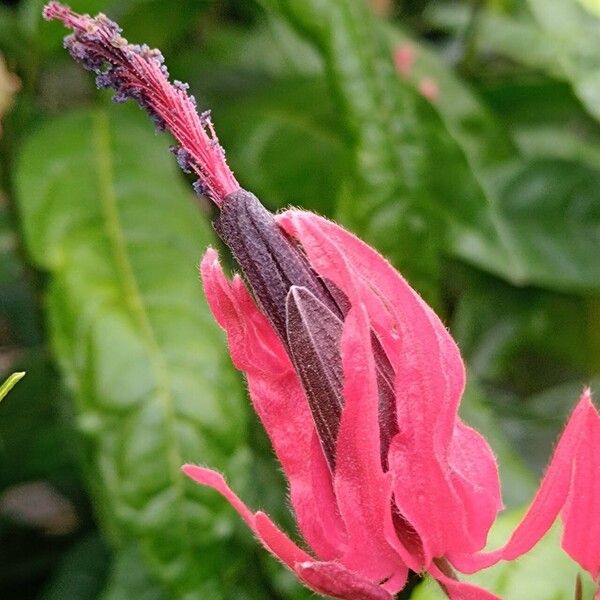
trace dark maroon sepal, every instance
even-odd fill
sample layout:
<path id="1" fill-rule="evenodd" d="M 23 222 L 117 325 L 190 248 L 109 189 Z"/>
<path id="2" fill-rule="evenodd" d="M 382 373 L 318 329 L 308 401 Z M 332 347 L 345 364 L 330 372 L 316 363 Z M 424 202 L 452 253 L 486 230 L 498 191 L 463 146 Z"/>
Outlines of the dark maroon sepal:
<path id="1" fill-rule="evenodd" d="M 305 287 L 293 286 L 288 293 L 286 305 L 287 317 L 286 323 L 288 344 L 291 357 L 304 388 L 323 449 L 331 469 L 335 469 L 335 450 L 343 403 L 343 375 L 340 351 L 340 342 L 344 323 Z"/>

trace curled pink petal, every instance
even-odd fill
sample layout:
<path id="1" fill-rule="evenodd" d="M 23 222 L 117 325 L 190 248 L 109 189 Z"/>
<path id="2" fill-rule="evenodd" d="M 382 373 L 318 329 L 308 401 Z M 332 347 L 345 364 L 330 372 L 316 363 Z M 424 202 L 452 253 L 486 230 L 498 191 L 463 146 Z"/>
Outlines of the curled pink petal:
<path id="1" fill-rule="evenodd" d="M 303 551 L 282 532 L 277 527 L 268 516 L 261 512 L 254 514 L 231 489 L 227 484 L 221 474 L 213 470 L 193 465 L 187 464 L 182 467 L 182 471 L 193 480 L 201 485 L 211 487 L 226 498 L 267 549 L 291 569 L 294 570 L 295 562 L 312 560 L 310 556 Z"/>
<path id="2" fill-rule="evenodd" d="M 345 600 L 393 600 L 392 595 L 381 587 L 363 578 L 336 562 L 318 562 L 306 561 L 296 565 L 295 569 L 299 577 L 310 587 L 321 594 Z"/>
<path id="3" fill-rule="evenodd" d="M 467 426 L 458 418 L 449 459 L 452 470 L 452 481 L 457 494 L 463 502 L 467 528 L 469 535 L 467 539 L 457 540 L 447 551 L 472 551 L 481 550 L 485 545 L 488 532 L 498 513 L 503 507 L 501 499 L 499 475 L 497 465 L 492 452 L 484 437 L 473 429 Z"/>
<path id="4" fill-rule="evenodd" d="M 228 500 L 233 507 L 247 524 L 249 528 L 255 531 L 254 515 L 237 495 L 230 488 L 221 474 L 213 470 L 196 465 L 188 464 L 184 464 L 182 468 L 183 473 L 198 484 L 205 486 L 210 487 L 220 493 L 224 498 Z"/>
<path id="5" fill-rule="evenodd" d="M 564 525 L 564 532 L 562 540 L 562 547 L 582 568 L 589 572 L 594 581 L 598 581 L 600 574 L 600 416 L 591 401 L 590 391 L 586 390 L 583 395 L 581 403 L 585 409 L 585 419 L 581 428 L 579 442 L 575 457 L 570 495 L 562 514 Z"/>
<path id="6" fill-rule="evenodd" d="M 206 295 L 211 309 L 220 325 L 226 330 L 232 359 L 237 368 L 245 372 L 252 403 L 271 440 L 273 447 L 289 481 L 291 501 L 303 536 L 320 558 L 327 560 L 339 557 L 345 550 L 345 528 L 338 514 L 333 494 L 331 477 L 322 452 L 316 438 L 315 428 L 305 395 L 295 371 L 278 337 L 264 315 L 258 309 L 239 278 L 230 283 L 224 276 L 215 251 L 209 249 L 202 260 L 201 271 Z"/>
<path id="7" fill-rule="evenodd" d="M 212 470 L 194 465 L 185 465 L 181 468 L 185 474 L 199 484 L 213 488 L 229 501 L 262 543 L 272 554 L 297 574 L 300 580 L 317 592 L 346 600 L 392 600 L 391 594 L 383 588 L 334 561 L 324 562 L 315 561 L 276 526 L 264 512 L 252 513 L 227 484 L 221 474 Z"/>
<path id="8" fill-rule="evenodd" d="M 332 281 L 347 294 L 352 304 L 361 303 L 366 307 L 370 325 L 377 333 L 396 372 L 395 389 L 399 432 L 390 445 L 389 464 L 393 479 L 394 500 L 401 514 L 416 531 L 422 542 L 424 569 L 435 556 L 442 556 L 453 550 L 473 551 L 481 547 L 492 512 L 500 506 L 497 476 L 490 448 L 474 435 L 468 436 L 472 454 L 484 452 L 478 466 L 469 471 L 459 453 L 452 456 L 452 445 L 456 433 L 457 411 L 465 380 L 464 366 L 455 343 L 437 316 L 383 257 L 350 233 L 330 221 L 308 213 L 292 210 L 279 215 L 278 222 L 287 233 L 301 243 L 313 268 L 322 276 Z M 480 508 L 473 495 L 486 500 L 484 517 L 479 516 Z M 458 461 L 456 469 L 452 467 L 452 460 Z M 388 537 L 394 537 L 388 525 Z M 483 485 L 489 488 L 485 491 L 478 489 Z"/>
<path id="9" fill-rule="evenodd" d="M 391 480 L 381 469 L 378 412 L 378 394 L 375 363 L 371 347 L 371 335 L 366 312 L 360 304 L 352 307 L 345 320 L 341 344 L 341 349 L 344 377 L 344 396 L 345 402 L 338 437 L 336 455 L 335 489 L 339 509 L 348 531 L 348 550 L 342 560 L 347 567 L 373 580 L 386 579 L 399 572 L 406 577 L 407 568 L 386 540 L 384 525 L 386 512 L 391 512 L 390 498 Z"/>
<path id="10" fill-rule="evenodd" d="M 226 278 L 220 265 L 217 252 L 213 248 L 208 248 L 201 262 L 200 268 L 205 294 L 210 308 L 220 326 L 227 332 L 230 354 L 235 366 L 240 370 L 269 373 L 276 377 L 293 369 L 288 357 L 278 337 L 265 317 L 256 307 L 254 302 L 238 276 L 230 283 Z"/>

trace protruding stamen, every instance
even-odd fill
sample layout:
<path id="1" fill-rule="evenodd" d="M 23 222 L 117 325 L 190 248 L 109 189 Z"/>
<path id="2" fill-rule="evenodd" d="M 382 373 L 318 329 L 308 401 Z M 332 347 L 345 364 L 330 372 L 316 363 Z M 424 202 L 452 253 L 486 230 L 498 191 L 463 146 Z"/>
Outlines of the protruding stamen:
<path id="1" fill-rule="evenodd" d="M 145 45 L 131 45 L 121 35 L 119 26 L 101 13 L 94 17 L 76 14 L 68 7 L 53 1 L 47 4 L 43 11 L 44 18 L 59 20 L 73 30 L 73 34 L 65 38 L 65 46 L 74 58 L 87 69 L 96 73 L 96 82 L 99 88 L 111 88 L 115 91 L 114 100 L 119 103 L 132 98 L 149 114 L 159 132 L 167 128 L 179 142 L 178 161 L 184 170 L 195 173 L 199 178 L 197 187 L 219 206 L 225 196 L 239 189 L 239 185 L 226 163 L 224 152 L 219 144 L 209 114 L 197 115 L 195 98 L 188 94 L 188 86 L 178 80 L 170 84 L 162 53 Z"/>

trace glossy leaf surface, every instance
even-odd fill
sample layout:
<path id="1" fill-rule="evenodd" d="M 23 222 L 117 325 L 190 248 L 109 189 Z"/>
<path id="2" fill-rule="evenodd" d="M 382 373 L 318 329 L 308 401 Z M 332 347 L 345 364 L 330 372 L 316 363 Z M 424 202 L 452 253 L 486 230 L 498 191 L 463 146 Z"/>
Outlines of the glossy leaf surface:
<path id="1" fill-rule="evenodd" d="M 52 122 L 30 140 L 21 157 L 19 176 L 19 197 L 28 248 L 37 265 L 51 274 L 47 300 L 53 345 L 59 361 L 76 398 L 77 425 L 85 439 L 87 467 L 98 515 L 113 544 L 119 546 L 132 539 L 139 540 L 141 555 L 174 597 L 205 589 L 216 597 L 228 598 L 227 586 L 216 585 L 215 568 L 225 581 L 240 567 L 231 557 L 237 554 L 231 515 L 218 516 L 221 509 L 217 499 L 186 484 L 178 468 L 188 459 L 227 467 L 245 458 L 235 450 L 243 447 L 245 417 L 244 400 L 226 358 L 221 337 L 204 303 L 194 264 L 211 238 L 202 215 L 176 176 L 163 140 L 158 142 L 140 115 L 128 111 L 109 117 L 102 111 L 82 113 Z"/>

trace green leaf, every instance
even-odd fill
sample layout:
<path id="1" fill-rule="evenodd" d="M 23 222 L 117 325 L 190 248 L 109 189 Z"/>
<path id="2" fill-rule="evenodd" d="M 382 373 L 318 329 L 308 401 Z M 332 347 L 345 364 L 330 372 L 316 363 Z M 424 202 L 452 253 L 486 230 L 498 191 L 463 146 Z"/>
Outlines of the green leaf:
<path id="1" fill-rule="evenodd" d="M 421 119 L 428 110 L 426 103 L 415 94 L 400 85 L 392 63 L 390 48 L 366 2 L 319 0 L 269 0 L 265 2 L 315 45 L 322 54 L 352 148 L 355 173 L 342 196 L 343 207 L 338 216 L 358 233 L 385 253 L 406 273 L 419 290 L 431 299 L 437 297 L 438 238 L 435 234 L 435 222 L 427 217 L 428 205 L 423 201 L 424 150 Z"/>
<path id="2" fill-rule="evenodd" d="M 596 292 L 600 291 L 600 264 L 597 258 L 600 251 L 600 170 L 573 162 L 549 159 L 545 160 L 533 160 L 517 169 L 502 190 L 501 210 L 511 227 L 512 237 L 519 254 L 527 265 L 531 280 L 543 286 L 557 289 Z"/>
<path id="3" fill-rule="evenodd" d="M 578 97 L 596 119 L 600 120 L 600 94 L 598 90 L 600 82 L 600 54 L 597 48 L 597 41 L 600 34 L 600 18 L 584 9 L 576 0 L 528 0 L 528 5 L 539 27 L 547 38 L 555 47 L 554 59 L 559 66 L 564 76 L 572 85 Z"/>
<path id="4" fill-rule="evenodd" d="M 235 92 L 239 93 L 246 89 L 258 89 L 266 80 L 292 77 L 296 78 L 323 75 L 323 62 L 317 51 L 280 18 L 273 13 L 263 13 L 260 21 L 250 29 L 234 25 L 221 23 L 219 27 L 208 30 L 202 44 L 188 46 L 168 59 L 171 71 L 195 86 L 198 98 L 215 94 L 226 99 Z"/>
<path id="5" fill-rule="evenodd" d="M 113 545 L 119 547 L 135 540 L 151 574 L 164 584 L 173 598 L 210 589 L 213 598 L 230 598 L 241 577 L 238 544 L 234 534 L 239 521 L 218 495 L 186 481 L 179 469 L 184 462 L 201 462 L 234 474 L 244 472 L 245 404 L 224 348 L 223 339 L 204 302 L 196 271 L 197 261 L 211 239 L 206 221 L 181 183 L 163 140 L 157 141 L 140 112 L 117 112 L 114 117 L 95 110 L 53 121 L 28 141 L 20 159 L 17 180 L 25 239 L 34 262 L 51 275 L 47 301 L 52 342 L 63 371 L 75 395 L 78 426 L 85 441 L 88 480 L 99 517 Z"/>
<path id="6" fill-rule="evenodd" d="M 522 155 L 528 159 L 546 158 L 559 159 L 582 163 L 596 169 L 600 167 L 600 125 L 586 113 L 570 87 L 564 82 L 551 79 L 543 75 L 520 78 L 507 77 L 484 86 L 481 90 L 484 99 L 510 131 Z M 540 98 L 544 98 L 544 102 L 540 104 Z"/>
<path id="7" fill-rule="evenodd" d="M 416 89 L 426 78 L 436 83 L 438 94 L 433 107 L 440 117 L 448 131 L 464 151 L 470 165 L 476 174 L 487 169 L 493 171 L 501 164 L 510 164 L 516 159 L 516 147 L 504 125 L 470 86 L 455 73 L 451 66 L 438 51 L 419 39 L 415 39 L 400 27 L 388 27 L 386 31 L 394 49 L 411 49 L 413 56 L 413 62 L 409 71 L 401 75 L 404 81 Z"/>
<path id="8" fill-rule="evenodd" d="M 597 41 L 600 30 L 600 16 L 585 9 L 582 2 L 575 0 L 527 0 L 528 11 L 522 11 L 516 16 L 509 16 L 490 9 L 483 12 L 477 19 L 477 40 L 480 51 L 497 53 L 508 57 L 518 63 L 536 69 L 542 70 L 554 77 L 568 81 L 583 104 L 596 119 L 600 120 L 600 94 L 597 89 L 600 76 L 600 54 L 597 50 Z M 435 7 L 429 12 L 431 20 L 439 25 L 444 25 L 456 30 L 465 26 L 469 18 L 468 11 L 449 4 L 441 8 Z"/>
<path id="9" fill-rule="evenodd" d="M 518 10 L 516 15 L 512 16 L 491 7 L 479 12 L 474 22 L 477 48 L 481 54 L 498 53 L 507 57 L 520 64 L 542 69 L 554 76 L 559 77 L 562 73 L 560 65 L 556 60 L 557 48 L 553 40 L 544 34 L 536 24 L 528 10 Z M 449 2 L 431 5 L 426 12 L 427 20 L 436 27 L 447 29 L 458 35 L 467 30 L 472 18 L 472 11 L 467 5 Z"/>
<path id="10" fill-rule="evenodd" d="M 438 89 L 438 96 L 431 106 L 439 118 L 437 138 L 430 137 L 422 140 L 430 156 L 427 173 L 420 185 L 432 188 L 429 200 L 432 210 L 444 224 L 445 234 L 444 251 L 478 267 L 499 275 L 511 282 L 521 284 L 532 279 L 527 263 L 519 253 L 510 222 L 502 212 L 499 181 L 519 163 L 520 157 L 515 145 L 504 125 L 466 82 L 461 80 L 446 61 L 425 43 L 412 39 L 403 29 L 387 27 L 386 34 L 394 49 L 407 48 L 414 54 L 414 61 L 409 72 L 399 76 L 405 85 L 417 90 L 423 81 L 433 81 Z M 436 120 L 429 116 L 432 129 Z"/>
<path id="11" fill-rule="evenodd" d="M 439 90 L 439 97 L 433 105 L 451 136 L 462 150 L 480 190 L 462 183 L 457 177 L 457 163 L 441 158 L 436 162 L 444 165 L 443 173 L 448 173 L 453 181 L 442 181 L 432 201 L 445 222 L 448 233 L 448 251 L 454 255 L 520 285 L 531 283 L 552 289 L 589 292 L 600 289 L 600 269 L 594 258 L 600 249 L 600 242 L 597 233 L 600 222 L 596 208 L 600 203 L 597 181 L 600 171 L 591 150 L 581 157 L 591 162 L 589 166 L 573 161 L 547 160 L 524 160 L 500 122 L 465 83 L 460 81 L 440 58 L 421 44 L 415 43 L 400 31 L 390 30 L 390 36 L 397 46 L 409 44 L 413 49 L 416 61 L 406 81 L 416 87 L 425 77 L 435 80 Z M 464 196 L 458 201 L 451 202 L 450 190 L 454 187 Z M 579 155 L 582 151 L 582 140 L 573 141 Z M 527 121 L 530 125 L 532 107 L 528 107 Z M 563 268 L 556 270 L 557 260 L 562 262 Z M 432 145 L 434 154 L 441 144 Z M 557 145 L 554 139 L 551 148 Z"/>
<path id="12" fill-rule="evenodd" d="M 15 372 L 8 377 L 0 386 L 0 401 L 3 399 L 19 380 L 23 378 L 26 372 Z"/>
<path id="13" fill-rule="evenodd" d="M 451 285 L 454 289 L 457 304 L 451 329 L 475 377 L 486 384 L 513 390 L 522 396 L 553 384 L 567 377 L 584 376 L 594 370 L 590 360 L 592 349 L 586 326 L 586 305 L 584 299 L 545 291 L 537 288 L 515 288 L 493 278 L 468 270 L 455 268 L 450 270 Z"/>
<path id="14" fill-rule="evenodd" d="M 574 596 L 576 578 L 580 570 L 577 564 L 570 559 L 560 548 L 561 524 L 555 524 L 542 540 L 528 553 L 516 560 L 501 563 L 474 575 L 460 578 L 475 584 L 511 600 L 571 600 Z M 515 510 L 502 515 L 497 521 L 490 534 L 488 548 L 492 549 L 504 545 L 525 513 L 521 510 Z M 435 582 L 429 579 L 416 589 L 411 598 L 415 600 L 440 600 L 447 597 Z M 583 573 L 583 598 L 592 598 L 594 588 L 587 575 Z"/>

